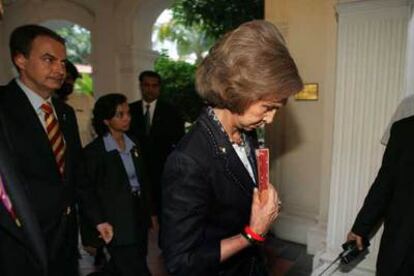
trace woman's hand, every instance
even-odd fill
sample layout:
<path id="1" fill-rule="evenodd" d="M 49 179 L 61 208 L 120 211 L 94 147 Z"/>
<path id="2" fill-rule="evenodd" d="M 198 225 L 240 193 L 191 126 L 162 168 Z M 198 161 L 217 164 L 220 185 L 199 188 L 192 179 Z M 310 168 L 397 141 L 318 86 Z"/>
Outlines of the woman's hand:
<path id="1" fill-rule="evenodd" d="M 100 234 L 100 236 L 98 236 L 104 240 L 106 244 L 110 243 L 113 237 L 113 229 L 112 225 L 107 222 L 105 222 L 97 225 L 96 228 Z"/>
<path id="2" fill-rule="evenodd" d="M 267 233 L 271 225 L 277 217 L 279 213 L 279 202 L 278 195 L 274 187 L 269 182 L 268 188 L 259 192 L 257 188 L 254 189 L 252 205 L 251 207 L 250 228 L 255 232 L 262 235 Z"/>
<path id="3" fill-rule="evenodd" d="M 262 235 L 267 233 L 272 223 L 276 219 L 279 210 L 277 193 L 273 186 L 269 184 L 267 189 L 259 192 L 257 188 L 254 189 L 253 199 L 251 207 L 250 228 L 256 233 Z M 241 234 L 239 234 L 220 241 L 220 261 L 223 262 L 236 253 L 252 244 Z"/>

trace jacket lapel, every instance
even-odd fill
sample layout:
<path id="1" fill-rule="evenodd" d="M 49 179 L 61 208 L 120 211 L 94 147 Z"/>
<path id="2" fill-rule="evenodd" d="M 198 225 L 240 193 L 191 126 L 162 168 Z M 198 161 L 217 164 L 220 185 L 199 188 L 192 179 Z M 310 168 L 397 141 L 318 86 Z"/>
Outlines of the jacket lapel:
<path id="1" fill-rule="evenodd" d="M 200 118 L 200 122 L 204 125 L 209 135 L 213 144 L 217 158 L 222 162 L 225 169 L 225 173 L 233 180 L 233 182 L 241 188 L 247 196 L 251 196 L 253 188 L 255 187 L 255 183 L 250 176 L 247 170 L 244 166 L 227 137 L 219 128 L 216 123 L 211 120 L 205 112 Z"/>
<path id="2" fill-rule="evenodd" d="M 113 165 L 113 169 L 118 171 L 123 177 L 122 185 L 124 185 L 126 186 L 122 188 L 125 188 L 130 189 L 129 183 L 129 179 L 123 164 L 122 159 L 118 151 L 116 150 L 112 150 L 106 153 L 108 154 L 108 155 L 111 161 L 110 161 Z M 105 148 L 104 146 L 104 150 L 106 151 Z"/>
<path id="3" fill-rule="evenodd" d="M 159 126 L 159 123 L 162 117 L 163 109 L 163 103 L 158 99 L 155 106 L 153 117 L 151 124 L 151 132 Z"/>
<path id="4" fill-rule="evenodd" d="M 138 149 L 135 145 L 130 151 L 134 166 L 135 170 L 136 171 L 138 180 L 140 185 L 142 185 L 142 177 L 140 174 L 143 170 L 142 171 L 141 164 L 139 158 L 140 158 L 140 154 Z"/>
<path id="5" fill-rule="evenodd" d="M 30 145 L 28 142 L 28 146 L 37 148 L 36 151 L 44 157 L 46 162 L 52 162 L 56 167 L 56 173 L 57 169 L 56 163 L 48 137 L 38 116 L 27 97 L 14 80 L 12 81 L 6 91 L 9 103 L 13 102 L 15 105 L 6 105 L 5 115 L 6 114 L 11 117 L 10 122 L 13 122 L 13 129 L 18 128 L 18 136 L 22 139 L 26 139 L 30 136 Z M 13 146 L 13 141 L 10 141 L 11 148 Z M 17 106 L 20 108 L 13 108 Z"/>
<path id="6" fill-rule="evenodd" d="M 139 122 L 140 126 L 144 126 L 145 125 L 144 114 L 143 108 L 143 104 L 142 100 L 140 101 L 138 101 L 137 108 L 137 117 L 139 120 Z"/>
<path id="7" fill-rule="evenodd" d="M 59 124 L 60 129 L 64 137 L 67 139 L 66 137 L 68 137 L 70 130 L 68 129 L 68 125 L 66 121 L 68 116 L 63 108 L 62 103 L 59 103 L 56 99 L 52 99 L 52 102 L 56 113 Z"/>
<path id="8" fill-rule="evenodd" d="M 19 223 L 19 225 L 16 224 L 2 205 L 1 207 L 0 215 L 6 215 L 0 221 L 0 227 L 6 228 L 13 235 L 30 249 L 35 260 L 36 259 L 43 271 L 47 272 L 47 259 L 46 248 L 38 221 L 28 200 L 22 181 L 13 165 L 12 155 L 5 146 L 3 137 L 0 137 L 0 172 L 3 179 L 3 183 L 8 195 L 10 198 Z"/>

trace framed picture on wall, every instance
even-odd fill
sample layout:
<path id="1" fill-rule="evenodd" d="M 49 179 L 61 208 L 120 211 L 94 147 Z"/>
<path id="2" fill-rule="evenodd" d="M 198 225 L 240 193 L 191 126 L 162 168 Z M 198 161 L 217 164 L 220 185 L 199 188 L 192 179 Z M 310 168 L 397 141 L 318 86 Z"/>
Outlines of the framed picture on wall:
<path id="1" fill-rule="evenodd" d="M 318 83 L 305 83 L 304 86 L 303 90 L 298 93 L 294 96 L 295 100 L 304 101 L 313 101 L 318 100 Z"/>

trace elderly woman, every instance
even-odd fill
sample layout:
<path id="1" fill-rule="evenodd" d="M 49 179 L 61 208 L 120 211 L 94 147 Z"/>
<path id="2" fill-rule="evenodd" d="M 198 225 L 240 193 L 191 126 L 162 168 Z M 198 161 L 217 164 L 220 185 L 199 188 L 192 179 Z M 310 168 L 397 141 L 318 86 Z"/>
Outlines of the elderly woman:
<path id="1" fill-rule="evenodd" d="M 108 243 L 107 247 L 111 256 L 110 265 L 115 271 L 115 275 L 125 276 L 150 275 L 146 262 L 147 244 L 147 231 L 149 224 L 150 208 L 149 204 L 147 180 L 143 165 L 140 151 L 133 139 L 125 134 L 129 127 L 131 119 L 126 96 L 119 94 L 108 94 L 98 99 L 93 110 L 93 125 L 98 137 L 85 148 L 85 154 L 88 177 L 94 191 L 99 200 L 98 212 L 103 221 L 107 222 L 113 227 L 113 236 L 109 230 L 109 237 L 101 237 Z"/>
<path id="2" fill-rule="evenodd" d="M 254 151 L 257 146 L 257 142 L 252 131 L 265 124 L 271 123 L 278 109 L 286 103 L 287 98 L 302 89 L 303 85 L 296 66 L 285 45 L 283 38 L 275 26 L 265 21 L 252 21 L 242 25 L 219 40 L 198 68 L 196 78 L 197 89 L 200 95 L 208 105 L 191 130 L 181 141 L 169 157 L 163 175 L 163 201 L 161 236 L 161 244 L 169 273 L 173 275 L 268 275 L 258 246 L 265 241 L 265 236 L 278 214 L 278 196 L 272 184 L 259 195 L 257 187 L 256 161 Z"/>

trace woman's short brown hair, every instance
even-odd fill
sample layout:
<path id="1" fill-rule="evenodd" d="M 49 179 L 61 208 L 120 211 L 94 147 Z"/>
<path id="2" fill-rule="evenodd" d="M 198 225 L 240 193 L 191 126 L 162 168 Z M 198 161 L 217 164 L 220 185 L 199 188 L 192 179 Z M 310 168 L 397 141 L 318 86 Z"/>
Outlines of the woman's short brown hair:
<path id="1" fill-rule="evenodd" d="M 208 55 L 199 66 L 196 73 L 196 84 L 198 93 L 207 104 L 220 108 L 225 108 L 234 113 L 242 114 L 250 104 L 258 100 L 270 98 L 284 99 L 298 92 L 303 88 L 303 84 L 294 61 L 290 55 L 282 36 L 274 25 L 264 20 L 254 20 L 241 25 L 236 29 L 226 34 L 213 46 Z"/>

